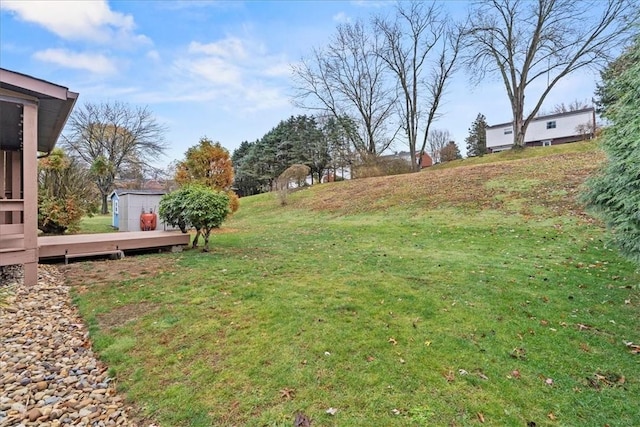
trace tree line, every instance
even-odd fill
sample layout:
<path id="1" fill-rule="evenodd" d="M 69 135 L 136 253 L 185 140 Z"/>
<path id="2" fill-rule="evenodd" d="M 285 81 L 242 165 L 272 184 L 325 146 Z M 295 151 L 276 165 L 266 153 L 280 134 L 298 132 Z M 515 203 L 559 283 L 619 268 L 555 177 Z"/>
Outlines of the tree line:
<path id="1" fill-rule="evenodd" d="M 389 16 L 372 16 L 370 20 L 340 24 L 326 45 L 312 49 L 311 53 L 293 68 L 297 104 L 302 107 L 339 117 L 349 116 L 356 125 L 352 149 L 361 157 L 380 154 L 397 141 L 409 146 L 412 167 L 416 170 L 420 167 L 418 160 L 427 149 L 433 125 L 442 114 L 442 106 L 451 77 L 461 68 L 467 69 L 473 84 L 480 84 L 487 78 L 496 78 L 502 82 L 511 107 L 514 126 L 513 144 L 516 149 L 524 147 L 524 136 L 531 121 L 536 117 L 549 93 L 563 78 L 580 69 L 587 68 L 600 69 L 613 59 L 613 53 L 627 42 L 637 30 L 638 9 L 631 0 L 611 0 L 604 2 L 565 0 L 520 1 L 516 0 L 473 1 L 465 17 L 456 21 L 447 12 L 443 3 L 414 1 L 397 3 L 395 13 Z M 432 149 L 431 154 L 437 157 L 439 153 Z M 540 93 L 539 87 L 547 81 Z"/>

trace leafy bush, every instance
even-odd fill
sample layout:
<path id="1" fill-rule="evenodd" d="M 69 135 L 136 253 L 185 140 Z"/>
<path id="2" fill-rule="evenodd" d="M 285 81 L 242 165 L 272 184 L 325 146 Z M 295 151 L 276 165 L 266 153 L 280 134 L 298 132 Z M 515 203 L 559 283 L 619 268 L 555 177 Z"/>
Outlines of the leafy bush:
<path id="1" fill-rule="evenodd" d="M 192 227 L 196 229 L 196 234 L 191 247 L 196 248 L 201 234 L 204 239 L 204 251 L 208 251 L 209 238 L 212 230 L 219 227 L 231 211 L 230 206 L 230 198 L 227 193 L 214 190 L 209 187 L 197 184 L 191 184 L 183 187 L 176 191 L 162 197 L 159 206 L 159 215 L 166 223 L 180 227 L 183 232 Z"/>
<path id="2" fill-rule="evenodd" d="M 178 190 L 167 194 L 163 195 L 159 203 L 159 215 L 165 223 L 174 227 L 179 227 L 182 233 L 186 233 L 188 229 L 188 225 L 184 209 L 184 204 L 185 196 L 183 191 Z"/>
<path id="3" fill-rule="evenodd" d="M 93 186 L 86 186 L 89 181 L 89 172 L 85 169 L 74 159 L 67 156 L 63 150 L 57 148 L 49 156 L 39 160 L 38 185 L 38 228 L 48 234 L 62 234 L 66 231 L 77 231 L 83 216 L 95 213 L 97 209 L 97 195 Z"/>

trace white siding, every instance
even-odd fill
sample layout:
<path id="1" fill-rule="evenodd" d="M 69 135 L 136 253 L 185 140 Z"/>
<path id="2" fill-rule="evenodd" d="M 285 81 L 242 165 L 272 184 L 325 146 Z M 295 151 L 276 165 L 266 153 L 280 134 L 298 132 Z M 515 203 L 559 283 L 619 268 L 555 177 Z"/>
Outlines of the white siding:
<path id="1" fill-rule="evenodd" d="M 506 125 L 493 128 L 487 128 L 486 133 L 487 144 L 487 148 L 495 148 L 503 146 L 510 147 L 513 143 L 513 127 L 510 123 Z M 510 133 L 505 133 L 505 131 L 510 131 Z"/>
<path id="2" fill-rule="evenodd" d="M 532 142 L 557 139 L 575 136 L 580 134 L 576 129 L 580 125 L 588 124 L 592 128 L 594 118 L 592 109 L 570 113 L 563 115 L 553 115 L 540 117 L 535 119 L 529 124 L 525 137 L 525 143 Z M 505 130 L 513 128 L 511 124 L 492 126 L 487 129 L 487 148 L 497 149 L 504 148 L 509 148 L 513 142 L 513 134 L 505 134 Z M 547 129 L 547 122 L 555 122 L 555 128 Z"/>

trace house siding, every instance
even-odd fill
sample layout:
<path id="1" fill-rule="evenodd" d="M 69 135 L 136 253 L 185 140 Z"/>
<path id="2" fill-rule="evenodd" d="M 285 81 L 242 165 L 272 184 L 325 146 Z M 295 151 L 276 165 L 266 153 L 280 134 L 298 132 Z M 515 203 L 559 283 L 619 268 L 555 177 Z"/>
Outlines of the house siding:
<path id="1" fill-rule="evenodd" d="M 527 129 L 525 136 L 525 142 L 527 146 L 539 146 L 543 145 L 543 141 L 551 141 L 552 145 L 564 143 L 573 142 L 584 139 L 584 135 L 582 135 L 576 130 L 578 126 L 588 124 L 592 129 L 594 122 L 594 108 L 589 108 L 583 110 L 538 117 L 531 121 Z M 512 123 L 501 124 L 487 127 L 487 148 L 493 152 L 511 148 L 513 144 L 513 133 L 508 134 L 504 134 L 506 129 L 513 131 Z M 555 127 L 550 128 L 546 127 L 548 122 L 555 122 Z"/>

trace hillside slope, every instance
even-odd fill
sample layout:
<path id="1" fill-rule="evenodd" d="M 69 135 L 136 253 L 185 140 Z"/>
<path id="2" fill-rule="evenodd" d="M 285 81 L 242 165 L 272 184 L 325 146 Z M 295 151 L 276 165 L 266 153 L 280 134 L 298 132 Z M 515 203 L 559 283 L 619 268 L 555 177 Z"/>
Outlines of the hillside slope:
<path id="1" fill-rule="evenodd" d="M 583 214 L 580 205 L 576 200 L 580 187 L 587 177 L 595 172 L 604 160 L 604 155 L 593 142 L 570 144 L 559 150 L 545 152 L 545 148 L 525 150 L 519 159 L 513 152 L 505 161 L 505 156 L 493 155 L 485 156 L 480 164 L 475 164 L 471 161 L 457 162 L 457 167 L 426 169 L 419 173 L 347 181 L 315 186 L 295 194 L 288 200 L 291 207 L 347 214 L 370 212 L 397 208 L 422 210 L 449 207 L 471 209 L 495 209 L 527 215 L 543 212 L 532 212 L 530 202 L 535 200 L 535 204 L 547 209 L 549 214 L 563 215 L 567 213 Z M 498 161 L 488 163 L 493 158 Z"/>

